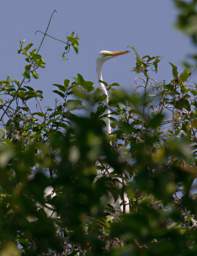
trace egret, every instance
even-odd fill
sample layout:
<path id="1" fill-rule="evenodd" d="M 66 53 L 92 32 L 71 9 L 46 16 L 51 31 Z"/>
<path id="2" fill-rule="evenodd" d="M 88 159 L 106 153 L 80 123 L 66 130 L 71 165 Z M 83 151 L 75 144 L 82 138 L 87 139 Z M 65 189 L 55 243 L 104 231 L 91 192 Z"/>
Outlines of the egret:
<path id="1" fill-rule="evenodd" d="M 109 94 L 105 85 L 104 82 L 103 78 L 102 73 L 103 64 L 107 61 L 118 56 L 123 55 L 128 53 L 130 52 L 126 50 L 124 51 L 111 51 L 103 50 L 99 52 L 99 56 L 97 58 L 96 65 L 96 69 L 100 86 L 103 92 L 106 97 L 106 103 L 108 108 L 107 111 L 107 122 L 106 120 L 107 132 L 109 134 L 111 134 L 112 130 L 111 126 L 110 119 L 111 112 L 108 105 L 109 101 Z"/>
<path id="2" fill-rule="evenodd" d="M 101 89 L 106 97 L 107 111 L 107 117 L 106 121 L 107 131 L 108 134 L 111 134 L 112 131 L 111 124 L 110 120 L 111 112 L 108 105 L 109 103 L 109 93 L 104 82 L 102 72 L 103 64 L 107 61 L 118 56 L 124 55 L 129 53 L 130 52 L 126 50 L 122 51 L 111 51 L 103 50 L 99 52 L 99 56 L 97 58 L 96 65 L 96 69 L 98 77 L 98 79 Z M 123 199 L 118 199 L 116 203 L 115 201 L 114 207 L 118 206 L 122 212 L 129 212 L 129 201 L 128 197 L 125 192 L 122 198 Z M 113 172 L 112 168 L 110 168 L 109 167 L 108 172 Z M 120 178 L 119 179 L 122 183 L 122 179 Z M 125 207 L 124 205 L 125 203 Z"/>

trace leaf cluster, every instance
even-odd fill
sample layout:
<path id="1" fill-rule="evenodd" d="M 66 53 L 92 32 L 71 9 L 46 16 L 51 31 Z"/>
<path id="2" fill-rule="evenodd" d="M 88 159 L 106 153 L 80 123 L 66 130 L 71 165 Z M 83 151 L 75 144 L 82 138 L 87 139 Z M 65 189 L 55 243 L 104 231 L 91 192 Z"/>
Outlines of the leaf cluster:
<path id="1" fill-rule="evenodd" d="M 171 63 L 172 79 L 164 83 L 155 82 L 151 76 L 153 71 L 158 72 L 160 59 L 158 56 L 140 56 L 135 49 L 136 59 L 135 72 L 142 76 L 137 85 L 138 90 L 129 94 L 119 88 L 116 83 L 109 85 L 105 82 L 111 96 L 107 106 L 105 96 L 99 88 L 79 74 L 72 80 L 65 78 L 63 82 L 54 84 L 54 93 L 58 98 L 54 107 L 42 108 L 40 101 L 44 96 L 42 90 L 35 90 L 31 85 L 31 80 L 40 77 L 32 75 L 40 68 L 45 68 L 45 63 L 42 56 L 37 51 L 32 49 L 32 44 L 20 45 L 19 53 L 25 56 L 25 69 L 22 82 L 11 78 L 0 81 L 0 90 L 2 97 L 0 107 L 1 113 L 0 152 L 0 255 L 112 255 L 197 255 L 197 215 L 196 193 L 194 181 L 197 175 L 196 162 L 196 122 L 197 118 L 196 105 L 196 86 L 189 83 L 190 72 L 187 68 L 180 72 L 175 64 Z M 110 119 L 113 130 L 112 134 L 106 134 L 106 120 L 108 107 L 111 111 Z M 70 37 L 71 45 L 78 47 L 77 41 Z"/>

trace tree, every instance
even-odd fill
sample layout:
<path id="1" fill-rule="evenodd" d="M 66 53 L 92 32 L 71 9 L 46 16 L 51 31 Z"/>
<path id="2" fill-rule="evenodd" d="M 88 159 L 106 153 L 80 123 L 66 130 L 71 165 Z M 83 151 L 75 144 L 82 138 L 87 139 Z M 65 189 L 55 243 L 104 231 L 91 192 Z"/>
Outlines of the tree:
<path id="1" fill-rule="evenodd" d="M 132 47 L 137 62 L 133 69 L 140 78 L 137 92 L 129 94 L 119 88 L 117 83 L 107 84 L 111 97 L 109 104 L 111 111 L 112 134 L 107 135 L 105 131 L 106 104 L 104 94 L 90 82 L 79 73 L 72 81 L 66 78 L 61 84 L 54 84 L 54 92 L 59 98 L 55 108 L 49 108 L 45 111 L 32 109 L 32 102 L 37 102 L 43 98 L 43 92 L 30 86 L 30 80 L 35 79 L 39 80 L 39 68 L 45 68 L 45 61 L 40 54 L 41 46 L 35 49 L 32 43 L 26 44 L 21 42 L 18 53 L 25 57 L 25 66 L 21 82 L 11 78 L 0 81 L 0 91 L 4 96 L 1 100 L 0 186 L 0 255 L 147 255 L 196 255 L 197 251 L 196 195 L 192 185 L 196 176 L 196 130 L 197 126 L 196 99 L 196 87 L 188 81 L 191 73 L 187 66 L 181 71 L 171 62 L 172 76 L 171 81 L 158 83 L 154 79 L 154 72 L 159 72 L 160 57 L 156 56 L 142 56 Z M 78 53 L 79 39 L 75 33 L 70 33 L 65 44 L 65 57 L 72 48 Z M 42 38 L 46 39 L 47 29 Z M 129 206 L 130 212 L 125 211 Z"/>

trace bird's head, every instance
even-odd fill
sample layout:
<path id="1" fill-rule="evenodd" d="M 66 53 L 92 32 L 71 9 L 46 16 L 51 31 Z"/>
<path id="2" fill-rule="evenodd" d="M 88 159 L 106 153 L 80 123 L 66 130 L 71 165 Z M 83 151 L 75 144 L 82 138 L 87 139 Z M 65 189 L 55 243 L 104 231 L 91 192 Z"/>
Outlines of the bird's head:
<path id="1" fill-rule="evenodd" d="M 118 56 L 123 55 L 128 53 L 130 52 L 126 50 L 124 51 L 115 51 L 101 50 L 99 53 L 98 57 L 97 58 L 97 63 L 98 63 L 102 64 L 108 60 L 109 60 Z"/>

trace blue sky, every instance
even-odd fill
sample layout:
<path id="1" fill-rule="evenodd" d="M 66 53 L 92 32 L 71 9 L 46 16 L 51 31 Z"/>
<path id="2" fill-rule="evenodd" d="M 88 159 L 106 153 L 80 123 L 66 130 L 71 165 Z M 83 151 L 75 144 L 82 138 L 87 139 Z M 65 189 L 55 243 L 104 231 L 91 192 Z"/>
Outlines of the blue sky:
<path id="1" fill-rule="evenodd" d="M 9 0 L 2 0 L 0 11 L 0 29 L 1 35 L 0 52 L 1 60 L 0 79 L 4 79 L 8 74 L 15 78 L 20 79 L 23 66 L 22 58 L 16 54 L 19 41 L 23 39 L 34 42 L 37 47 L 41 38 L 41 35 L 35 35 L 35 30 L 44 30 L 53 9 L 57 10 L 50 28 L 49 33 L 57 37 L 64 39 L 70 32 L 74 31 L 78 33 L 80 37 L 80 51 L 78 55 L 72 54 L 66 64 L 61 58 L 61 54 L 64 46 L 48 38 L 41 51 L 47 63 L 46 70 L 42 71 L 40 80 L 37 82 L 33 82 L 33 85 L 43 90 L 49 103 L 51 102 L 54 97 L 51 93 L 52 88 L 51 84 L 55 82 L 60 82 L 66 78 L 72 79 L 75 74 L 79 73 L 83 74 L 85 78 L 96 82 L 95 62 L 98 51 L 105 49 L 109 50 L 126 49 L 128 45 L 134 45 L 142 54 L 159 55 L 162 57 L 161 73 L 156 79 L 167 80 L 170 76 L 170 68 L 167 62 L 172 62 L 179 64 L 184 56 L 191 51 L 192 47 L 188 39 L 174 28 L 174 24 L 176 11 L 171 0 L 80 0 L 50 0 L 44 1 L 36 0 L 32 1 L 22 0 L 17 1 Z M 104 79 L 109 82 L 115 81 L 120 83 L 126 88 L 132 88 L 134 79 L 136 75 L 131 72 L 132 67 L 134 63 L 134 58 L 131 54 L 117 58 L 105 64 L 104 71 Z"/>

